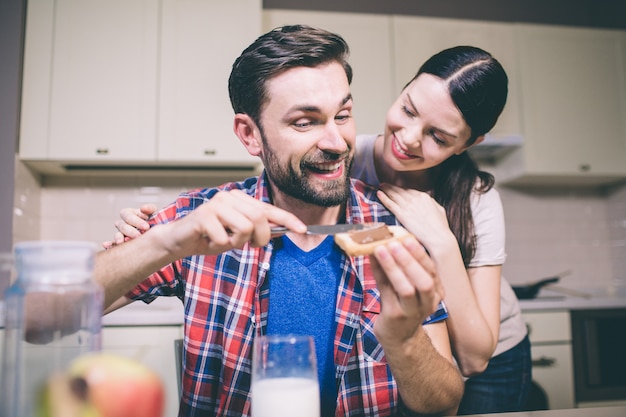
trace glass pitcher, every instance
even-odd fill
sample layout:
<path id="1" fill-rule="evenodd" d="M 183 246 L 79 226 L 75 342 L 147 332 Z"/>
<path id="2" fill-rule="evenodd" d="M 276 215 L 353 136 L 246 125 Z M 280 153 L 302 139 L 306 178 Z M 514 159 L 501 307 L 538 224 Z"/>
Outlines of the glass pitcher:
<path id="1" fill-rule="evenodd" d="M 103 291 L 93 280 L 93 268 L 96 245 L 90 242 L 68 241 L 38 241 L 20 243 L 15 246 L 14 259 L 17 276 L 15 282 L 5 291 L 4 308 L 5 328 L 0 399 L 0 415 L 4 417 L 33 417 L 37 397 L 47 378 L 53 373 L 66 369 L 71 361 L 81 354 L 101 350 L 101 322 L 103 303 Z"/>

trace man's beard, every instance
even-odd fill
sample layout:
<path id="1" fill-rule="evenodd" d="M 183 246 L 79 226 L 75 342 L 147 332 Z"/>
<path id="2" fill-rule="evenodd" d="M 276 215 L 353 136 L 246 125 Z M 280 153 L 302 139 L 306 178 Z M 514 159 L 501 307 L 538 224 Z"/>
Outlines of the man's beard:
<path id="1" fill-rule="evenodd" d="M 344 154 L 335 154 L 324 152 L 314 159 L 305 157 L 300 163 L 300 173 L 296 172 L 290 165 L 282 166 L 274 150 L 269 148 L 267 142 L 262 134 L 266 152 L 265 156 L 264 167 L 269 178 L 279 190 L 287 195 L 300 200 L 306 203 L 324 207 L 331 207 L 345 204 L 350 196 L 350 180 L 349 173 L 353 160 Z M 313 164 L 336 161 L 345 158 L 344 176 L 335 180 L 319 181 L 324 186 L 317 188 L 311 185 L 309 170 L 313 169 Z"/>

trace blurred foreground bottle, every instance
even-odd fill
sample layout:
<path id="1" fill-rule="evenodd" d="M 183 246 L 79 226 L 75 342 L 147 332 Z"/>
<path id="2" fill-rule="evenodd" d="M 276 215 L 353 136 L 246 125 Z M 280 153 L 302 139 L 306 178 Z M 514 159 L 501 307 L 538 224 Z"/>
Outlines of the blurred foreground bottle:
<path id="1" fill-rule="evenodd" d="M 37 393 L 51 374 L 65 369 L 73 359 L 84 353 L 101 350 L 101 323 L 103 299 L 103 291 L 93 280 L 93 267 L 96 245 L 89 242 L 67 241 L 40 241 L 19 243 L 15 247 L 15 266 L 17 274 L 16 281 L 5 291 L 5 331 L 0 392 L 0 417 L 34 417 Z"/>

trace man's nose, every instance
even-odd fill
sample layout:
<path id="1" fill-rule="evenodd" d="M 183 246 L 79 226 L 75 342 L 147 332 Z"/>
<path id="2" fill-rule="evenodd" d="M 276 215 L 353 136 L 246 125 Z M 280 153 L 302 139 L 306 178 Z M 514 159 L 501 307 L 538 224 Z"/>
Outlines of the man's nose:
<path id="1" fill-rule="evenodd" d="M 324 150 L 333 151 L 337 153 L 341 153 L 347 151 L 348 145 L 346 139 L 342 133 L 342 129 L 336 123 L 332 122 L 331 123 L 327 123 L 324 130 L 322 139 L 318 142 L 318 148 Z"/>

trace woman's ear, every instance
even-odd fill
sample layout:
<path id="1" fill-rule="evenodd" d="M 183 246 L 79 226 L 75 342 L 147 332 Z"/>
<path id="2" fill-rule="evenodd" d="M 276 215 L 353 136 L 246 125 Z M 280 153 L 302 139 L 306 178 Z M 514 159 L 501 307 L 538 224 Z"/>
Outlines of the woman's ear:
<path id="1" fill-rule="evenodd" d="M 481 135 L 476 139 L 472 145 L 466 146 L 465 146 L 459 150 L 456 154 L 457 155 L 459 155 L 464 152 L 468 149 L 480 143 L 485 140 L 485 135 Z"/>
<path id="2" fill-rule="evenodd" d="M 240 113 L 235 115 L 233 127 L 234 132 L 240 140 L 251 156 L 258 156 L 261 154 L 262 148 L 260 141 L 260 132 L 252 118 L 246 114 Z"/>

